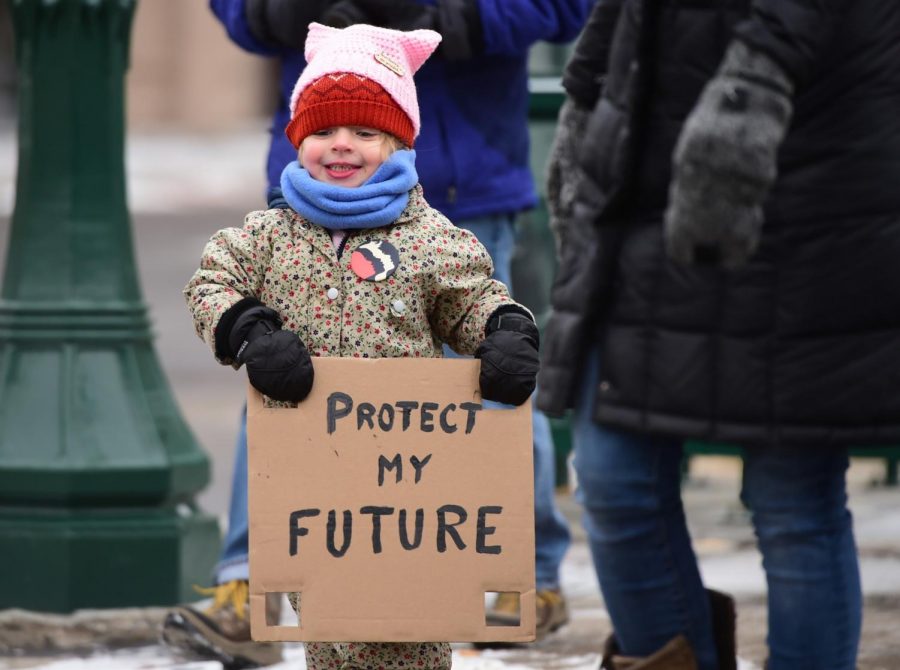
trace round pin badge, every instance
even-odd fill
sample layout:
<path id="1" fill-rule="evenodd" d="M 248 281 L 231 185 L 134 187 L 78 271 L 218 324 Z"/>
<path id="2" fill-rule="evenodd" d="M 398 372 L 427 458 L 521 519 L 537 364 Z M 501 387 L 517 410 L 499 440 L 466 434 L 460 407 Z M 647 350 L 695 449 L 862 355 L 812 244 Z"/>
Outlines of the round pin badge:
<path id="1" fill-rule="evenodd" d="M 385 241 L 375 241 L 362 244 L 352 253 L 350 264 L 355 274 L 367 281 L 381 281 L 391 276 L 396 270 L 399 264 L 399 253 L 393 245 Z"/>

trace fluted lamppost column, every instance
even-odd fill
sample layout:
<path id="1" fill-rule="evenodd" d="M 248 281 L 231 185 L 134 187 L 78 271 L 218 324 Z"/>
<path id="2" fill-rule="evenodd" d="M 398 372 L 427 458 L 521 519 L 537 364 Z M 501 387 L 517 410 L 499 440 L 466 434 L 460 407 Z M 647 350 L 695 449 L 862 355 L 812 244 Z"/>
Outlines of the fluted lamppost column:
<path id="1" fill-rule="evenodd" d="M 209 482 L 209 464 L 178 411 L 154 351 L 148 318 L 137 279 L 125 193 L 124 160 L 124 81 L 135 0 L 11 0 L 19 87 L 19 148 L 15 206 L 0 300 L 0 606 L 66 613 L 79 608 L 164 605 L 190 598 L 190 584 L 207 582 L 220 543 L 217 522 L 194 507 L 193 496 Z"/>

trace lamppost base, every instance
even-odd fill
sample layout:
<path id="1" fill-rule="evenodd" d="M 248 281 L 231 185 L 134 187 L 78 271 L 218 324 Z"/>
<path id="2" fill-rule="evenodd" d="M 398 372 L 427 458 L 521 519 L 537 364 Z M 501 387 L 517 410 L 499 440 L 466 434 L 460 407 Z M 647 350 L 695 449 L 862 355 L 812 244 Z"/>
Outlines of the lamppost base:
<path id="1" fill-rule="evenodd" d="M 0 507 L 0 554 L 3 558 L 3 568 L 0 572 L 0 609 L 14 607 L 43 612 L 66 613 L 85 608 L 104 608 L 164 606 L 198 599 L 192 584 L 208 585 L 211 579 L 210 568 L 216 562 L 220 541 L 217 520 L 184 504 L 169 508 L 58 509 L 34 507 Z"/>

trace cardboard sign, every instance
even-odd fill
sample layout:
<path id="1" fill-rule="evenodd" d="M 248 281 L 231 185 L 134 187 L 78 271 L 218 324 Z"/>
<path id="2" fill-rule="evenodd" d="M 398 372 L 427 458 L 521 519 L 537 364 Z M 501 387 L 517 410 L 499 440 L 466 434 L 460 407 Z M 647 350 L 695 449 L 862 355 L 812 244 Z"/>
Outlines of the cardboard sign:
<path id="1" fill-rule="evenodd" d="M 256 640 L 331 641 L 530 641 L 535 638 L 533 476 L 530 402 L 514 409 L 483 409 L 478 388 L 478 360 L 316 358 L 314 391 L 296 409 L 264 408 L 261 396 L 251 389 L 248 405 L 251 629 Z M 485 593 L 514 592 L 521 595 L 519 625 L 487 626 L 485 619 Z M 300 592 L 299 625 L 283 626 L 265 619 L 265 594 Z"/>

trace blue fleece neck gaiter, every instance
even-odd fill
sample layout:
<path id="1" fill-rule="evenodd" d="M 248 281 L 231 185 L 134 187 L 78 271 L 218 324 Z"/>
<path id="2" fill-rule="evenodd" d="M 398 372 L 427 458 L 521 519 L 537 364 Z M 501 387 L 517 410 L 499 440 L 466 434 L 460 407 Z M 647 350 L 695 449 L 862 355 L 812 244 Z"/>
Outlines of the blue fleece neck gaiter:
<path id="1" fill-rule="evenodd" d="M 415 152 L 411 150 L 397 150 L 380 165 L 371 177 L 358 187 L 350 188 L 323 183 L 312 178 L 307 170 L 301 167 L 297 161 L 290 162 L 281 173 L 281 185 L 283 196 L 292 209 L 313 223 L 330 230 L 375 228 L 389 224 L 398 218 L 408 204 L 409 192 L 419 181 L 415 166 Z"/>

